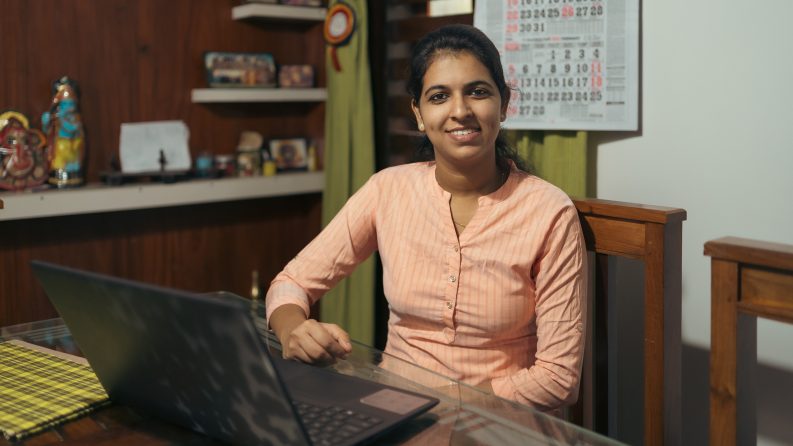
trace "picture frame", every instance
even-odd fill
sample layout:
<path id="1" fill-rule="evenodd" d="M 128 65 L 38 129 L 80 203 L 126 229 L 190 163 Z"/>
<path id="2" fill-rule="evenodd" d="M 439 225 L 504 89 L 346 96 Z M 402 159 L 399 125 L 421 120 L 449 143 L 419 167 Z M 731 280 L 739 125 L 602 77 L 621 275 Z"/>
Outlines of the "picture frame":
<path id="1" fill-rule="evenodd" d="M 310 88 L 314 86 L 314 68 L 310 65 L 305 64 L 301 65 L 283 65 L 279 67 L 278 80 L 279 87 L 284 88 Z"/>
<path id="2" fill-rule="evenodd" d="M 275 162 L 277 171 L 296 171 L 307 170 L 308 164 L 307 139 L 303 138 L 292 138 L 288 139 L 272 139 L 269 144 L 271 158 Z"/>
<path id="3" fill-rule="evenodd" d="M 306 6 L 317 7 L 322 6 L 321 0 L 279 0 L 279 4 L 294 6 Z"/>
<path id="4" fill-rule="evenodd" d="M 276 75 L 277 71 L 275 61 L 271 53 L 223 52 L 205 52 L 204 59 L 207 81 L 210 87 L 226 87 L 272 88 L 276 87 Z"/>

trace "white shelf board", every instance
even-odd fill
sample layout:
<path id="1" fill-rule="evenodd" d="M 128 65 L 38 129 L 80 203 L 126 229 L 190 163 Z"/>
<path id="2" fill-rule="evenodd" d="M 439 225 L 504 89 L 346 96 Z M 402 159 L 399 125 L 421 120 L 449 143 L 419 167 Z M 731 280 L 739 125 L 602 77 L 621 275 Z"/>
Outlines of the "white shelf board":
<path id="1" fill-rule="evenodd" d="M 192 90 L 192 102 L 197 103 L 247 102 L 319 102 L 327 100 L 327 90 L 323 88 L 203 88 Z"/>
<path id="2" fill-rule="evenodd" d="M 327 8 L 270 4 L 263 4 L 249 3 L 232 8 L 232 19 L 236 20 L 249 19 L 273 19 L 284 20 L 307 21 L 314 21 L 319 22 L 325 19 Z"/>
<path id="3" fill-rule="evenodd" d="M 0 221 L 143 209 L 197 204 L 322 192 L 324 188 L 324 172 L 305 172 L 279 174 L 274 176 L 193 180 L 169 184 L 153 183 L 113 186 L 95 185 L 72 189 L 9 193 L 0 194 L 0 199 L 4 204 L 4 208 L 0 210 Z"/>

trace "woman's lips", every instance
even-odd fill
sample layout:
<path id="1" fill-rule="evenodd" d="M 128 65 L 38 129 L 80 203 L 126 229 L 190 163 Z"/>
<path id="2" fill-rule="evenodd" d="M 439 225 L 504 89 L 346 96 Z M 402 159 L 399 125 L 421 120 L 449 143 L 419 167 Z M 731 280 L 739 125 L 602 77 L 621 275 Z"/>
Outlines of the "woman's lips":
<path id="1" fill-rule="evenodd" d="M 476 138 L 480 135 L 480 130 L 471 128 L 465 128 L 463 129 L 456 129 L 448 131 L 447 130 L 447 134 L 454 140 L 461 143 L 469 142 Z"/>

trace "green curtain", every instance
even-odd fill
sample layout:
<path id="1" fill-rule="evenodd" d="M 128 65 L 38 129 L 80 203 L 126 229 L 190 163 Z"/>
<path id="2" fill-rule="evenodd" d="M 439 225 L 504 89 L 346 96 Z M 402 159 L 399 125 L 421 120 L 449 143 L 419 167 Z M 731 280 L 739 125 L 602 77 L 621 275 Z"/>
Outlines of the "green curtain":
<path id="1" fill-rule="evenodd" d="M 515 148 L 520 156 L 527 161 L 537 175 L 560 188 L 572 197 L 586 197 L 592 195 L 593 189 L 587 143 L 587 133 L 583 131 L 555 132 L 547 131 L 514 131 L 505 131 L 505 135 L 510 145 Z"/>
<path id="2" fill-rule="evenodd" d="M 344 0 L 355 13 L 355 29 L 350 40 L 346 45 L 334 48 L 341 70 L 336 72 L 331 55 L 331 47 L 326 47 L 326 64 L 328 99 L 326 103 L 324 167 L 325 175 L 325 188 L 323 196 L 323 225 L 327 224 L 342 207 L 349 197 L 374 173 L 375 161 L 374 128 L 368 55 L 368 40 L 366 0 Z M 372 345 L 374 341 L 374 291 L 375 267 L 372 257 L 358 267 L 350 277 L 342 281 L 321 300 L 320 315 L 323 322 L 336 323 L 349 332 L 353 339 Z M 339 2 L 331 0 L 328 7 Z"/>

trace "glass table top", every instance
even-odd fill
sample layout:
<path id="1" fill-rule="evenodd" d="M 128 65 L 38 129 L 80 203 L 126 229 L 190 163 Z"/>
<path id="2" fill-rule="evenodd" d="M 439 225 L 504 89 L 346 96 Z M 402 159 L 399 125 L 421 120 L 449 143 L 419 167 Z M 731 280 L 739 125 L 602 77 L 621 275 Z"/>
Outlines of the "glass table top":
<path id="1" fill-rule="evenodd" d="M 621 443 L 526 406 L 497 397 L 480 389 L 443 376 L 357 342 L 353 342 L 353 350 L 347 359 L 338 361 L 329 367 L 339 373 L 347 374 L 432 396 L 440 400 L 439 404 L 398 431 L 378 440 L 378 444 L 413 444 L 488 445 L 535 444 L 558 445 L 612 445 Z M 80 356 L 80 352 L 63 321 L 58 318 L 0 328 L 0 340 L 17 339 L 65 353 Z M 263 319 L 257 317 L 256 322 L 261 336 L 273 352 L 280 352 L 280 345 L 274 335 L 267 330 Z"/>

